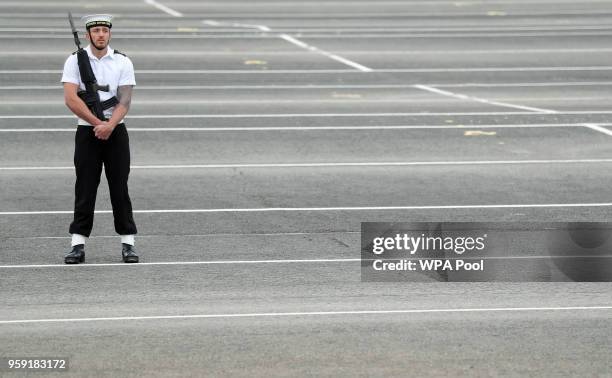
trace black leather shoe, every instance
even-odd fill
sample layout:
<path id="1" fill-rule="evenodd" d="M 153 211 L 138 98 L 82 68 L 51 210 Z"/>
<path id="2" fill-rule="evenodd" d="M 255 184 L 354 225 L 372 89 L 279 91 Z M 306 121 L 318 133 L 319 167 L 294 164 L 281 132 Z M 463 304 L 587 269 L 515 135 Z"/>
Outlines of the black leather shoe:
<path id="1" fill-rule="evenodd" d="M 64 260 L 65 264 L 74 264 L 83 263 L 85 259 L 84 244 L 81 244 L 73 246 L 72 250 L 66 255 Z"/>
<path id="2" fill-rule="evenodd" d="M 122 252 L 123 262 L 128 263 L 138 263 L 139 259 L 138 255 L 136 254 L 133 246 L 128 244 L 122 243 Z"/>

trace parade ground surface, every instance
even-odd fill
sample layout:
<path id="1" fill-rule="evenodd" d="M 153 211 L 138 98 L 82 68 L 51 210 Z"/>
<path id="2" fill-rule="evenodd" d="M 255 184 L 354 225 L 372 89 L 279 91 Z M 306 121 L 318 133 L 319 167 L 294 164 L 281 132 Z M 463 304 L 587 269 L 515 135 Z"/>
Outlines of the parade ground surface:
<path id="1" fill-rule="evenodd" d="M 360 222 L 555 222 L 612 220 L 612 2 L 595 0 L 455 1 L 162 1 L 0 1 L 0 358 L 69 358 L 69 371 L 48 373 L 61 376 L 610 376 L 612 367 L 612 284 L 569 282 L 446 282 L 427 276 L 413 282 L 362 282 L 360 271 Z M 123 264 L 114 230 L 106 179 L 100 181 L 94 230 L 86 246 L 86 263 L 73 266 L 63 265 L 63 255 L 69 251 L 75 175 L 73 165 L 75 119 L 64 104 L 60 77 L 65 58 L 75 50 L 66 15 L 73 12 L 82 36 L 81 16 L 92 13 L 115 14 L 111 46 L 127 54 L 135 64 L 137 85 L 127 122 L 132 152 L 130 191 L 139 233 L 135 241 L 141 264 Z M 0 375 L 24 374 L 3 370 Z"/>

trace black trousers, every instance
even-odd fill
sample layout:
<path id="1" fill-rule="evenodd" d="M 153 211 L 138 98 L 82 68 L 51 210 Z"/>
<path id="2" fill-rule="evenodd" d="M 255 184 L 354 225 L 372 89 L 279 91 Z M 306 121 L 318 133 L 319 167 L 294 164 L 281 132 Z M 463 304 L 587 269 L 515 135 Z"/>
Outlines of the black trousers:
<path id="1" fill-rule="evenodd" d="M 133 217 L 131 202 L 128 191 L 128 179 L 130 168 L 130 153 L 128 132 L 124 124 L 118 124 L 107 141 L 95 137 L 92 126 L 78 126 L 75 136 L 75 144 L 74 163 L 76 171 L 74 217 L 69 229 L 70 234 L 79 234 L 89 237 L 93 226 L 96 197 L 103 165 L 109 186 L 110 195 L 113 212 L 115 231 L 121 235 L 137 234 L 137 230 Z"/>

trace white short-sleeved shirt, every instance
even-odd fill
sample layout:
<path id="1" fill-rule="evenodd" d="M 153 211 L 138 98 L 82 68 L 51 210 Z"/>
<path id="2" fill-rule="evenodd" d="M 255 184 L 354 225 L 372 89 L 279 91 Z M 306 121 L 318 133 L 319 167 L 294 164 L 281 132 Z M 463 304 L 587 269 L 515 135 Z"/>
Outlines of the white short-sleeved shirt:
<path id="1" fill-rule="evenodd" d="M 98 91 L 101 101 L 105 101 L 117 95 L 118 86 L 130 85 L 135 86 L 136 84 L 133 65 L 131 61 L 128 57 L 117 53 L 109 47 L 106 55 L 99 59 L 92 54 L 90 45 L 84 49 L 87 51 L 93 72 L 99 85 L 109 85 L 109 92 Z M 77 55 L 72 53 L 67 59 L 64 65 L 63 74 L 61 82 L 78 84 L 81 90 L 85 90 L 84 84 L 81 80 L 78 64 Z M 105 117 L 109 119 L 112 115 L 114 107 L 104 111 Z M 78 125 L 91 125 L 85 121 L 79 118 Z"/>

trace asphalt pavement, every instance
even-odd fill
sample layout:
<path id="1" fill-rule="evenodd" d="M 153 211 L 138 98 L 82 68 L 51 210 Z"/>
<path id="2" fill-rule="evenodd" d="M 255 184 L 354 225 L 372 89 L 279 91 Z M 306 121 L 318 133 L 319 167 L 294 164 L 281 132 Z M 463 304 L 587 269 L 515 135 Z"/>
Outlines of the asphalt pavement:
<path id="1" fill-rule="evenodd" d="M 141 377 L 243 376 L 612 376 L 612 285 L 608 282 L 577 282 L 553 265 L 545 265 L 551 282 L 445 282 L 440 276 L 420 275 L 411 282 L 364 282 L 361 278 L 361 222 L 612 222 L 612 78 L 612 1 L 527 0 L 515 1 L 161 1 L 27 1 L 1 1 L 0 7 L 0 359 L 69 358 L 67 372 L 1 370 L 1 376 Z M 93 234 L 86 246 L 86 263 L 73 266 L 63 265 L 63 256 L 69 249 L 74 187 L 73 159 L 75 119 L 64 104 L 60 80 L 64 59 L 75 50 L 66 15 L 69 10 L 77 18 L 94 12 L 115 14 L 111 46 L 127 54 L 135 65 L 137 85 L 126 122 L 130 136 L 132 164 L 129 186 L 139 232 L 135 241 L 141 264 L 122 264 L 105 177 L 100 181 Z"/>

